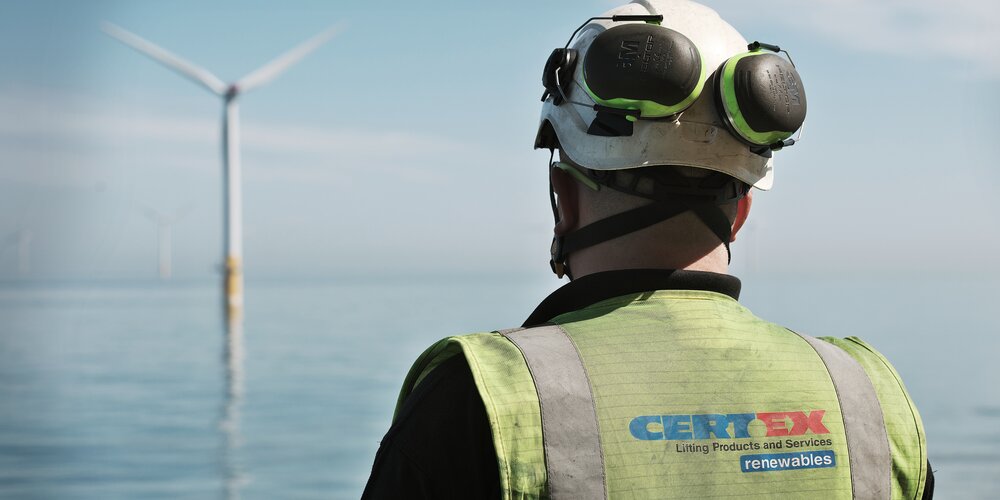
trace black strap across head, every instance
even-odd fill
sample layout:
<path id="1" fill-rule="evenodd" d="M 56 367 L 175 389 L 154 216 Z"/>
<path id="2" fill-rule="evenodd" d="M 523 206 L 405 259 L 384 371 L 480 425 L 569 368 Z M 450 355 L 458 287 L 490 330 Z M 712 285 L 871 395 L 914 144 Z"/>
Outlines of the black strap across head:
<path id="1" fill-rule="evenodd" d="M 691 210 L 723 243 L 731 260 L 730 243 L 732 232 L 731 222 L 722 210 L 721 205 L 739 200 L 745 196 L 749 189 L 748 185 L 727 175 L 715 172 L 701 178 L 686 177 L 670 167 L 646 167 L 642 173 L 625 170 L 621 171 L 596 171 L 581 169 L 576 170 L 599 184 L 622 192 L 651 200 L 651 203 L 597 221 L 564 236 L 553 237 L 550 265 L 560 279 L 563 275 L 573 278 L 566 261 L 571 253 L 620 237 L 656 224 Z M 555 199 L 550 183 L 550 199 L 557 225 L 559 221 Z"/>

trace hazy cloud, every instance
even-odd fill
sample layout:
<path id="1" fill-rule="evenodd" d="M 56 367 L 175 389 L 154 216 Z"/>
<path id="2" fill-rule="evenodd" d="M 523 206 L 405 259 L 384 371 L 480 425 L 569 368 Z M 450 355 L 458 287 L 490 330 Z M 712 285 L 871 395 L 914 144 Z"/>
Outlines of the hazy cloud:
<path id="1" fill-rule="evenodd" d="M 83 182 L 98 169 L 147 155 L 149 166 L 201 168 L 218 165 L 218 155 L 198 155 L 198 151 L 220 146 L 220 123 L 216 117 L 177 116 L 148 109 L 133 109 L 105 102 L 89 102 L 79 96 L 67 96 L 26 89 L 0 91 L 0 145 L 3 161 L 0 165 L 0 178 L 39 184 L 74 184 Z M 241 148 L 254 162 L 243 161 L 248 168 L 281 166 L 281 178 L 317 179 L 328 175 L 326 167 L 335 166 L 341 173 L 345 169 L 388 170 L 404 174 L 413 170 L 410 166 L 436 158 L 468 156 L 474 150 L 469 146 L 445 137 L 403 130 L 367 130 L 314 127 L 273 123 L 251 122 L 241 124 Z M 302 168 L 298 175 L 289 166 Z"/>
<path id="2" fill-rule="evenodd" d="M 996 54 L 995 47 L 1000 46 L 1000 31 L 995 26 L 1000 13 L 1000 3 L 980 0 L 953 0 L 944 2 L 937 0 L 815 0 L 805 3 L 789 0 L 773 0 L 762 4 L 724 0 L 711 5 L 735 24 L 746 26 L 765 19 L 803 32 L 817 35 L 857 50 L 899 56 L 922 61 L 932 61 L 937 58 L 965 63 L 976 77 L 1000 78 L 1000 58 Z"/>

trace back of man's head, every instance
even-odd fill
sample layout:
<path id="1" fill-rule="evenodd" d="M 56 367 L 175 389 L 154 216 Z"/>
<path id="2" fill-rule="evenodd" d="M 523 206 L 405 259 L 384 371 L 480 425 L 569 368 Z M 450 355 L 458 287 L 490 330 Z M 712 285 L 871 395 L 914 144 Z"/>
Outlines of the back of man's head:
<path id="1" fill-rule="evenodd" d="M 553 185 L 562 205 L 571 200 L 574 206 L 553 207 L 557 220 L 552 263 L 556 274 L 569 274 L 567 266 L 572 254 L 595 254 L 595 247 L 611 248 L 605 243 L 617 239 L 616 251 L 663 251 L 663 241 L 671 240 L 675 249 L 697 247 L 708 251 L 703 236 L 714 235 L 714 247 L 727 246 L 741 223 L 739 204 L 751 186 L 765 190 L 771 187 L 773 175 L 772 151 L 788 146 L 805 117 L 805 94 L 791 60 L 779 55 L 780 48 L 762 42 L 750 44 L 710 8 L 685 0 L 648 0 L 621 6 L 583 23 L 564 46 L 553 51 L 542 74 L 546 92 L 535 148 L 559 149 L 560 162 L 553 162 Z M 579 182 L 574 200 L 567 199 L 566 178 Z M 655 249 L 622 244 L 646 242 L 658 243 Z M 671 260 L 677 265 L 691 260 L 688 256 Z M 631 259 L 648 265 L 649 259 Z M 649 238 L 658 231 L 660 238 Z"/>

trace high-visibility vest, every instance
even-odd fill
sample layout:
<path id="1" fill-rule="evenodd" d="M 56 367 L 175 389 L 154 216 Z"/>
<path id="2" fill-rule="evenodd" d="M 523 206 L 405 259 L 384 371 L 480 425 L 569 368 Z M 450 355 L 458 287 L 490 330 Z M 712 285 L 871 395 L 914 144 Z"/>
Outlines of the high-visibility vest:
<path id="1" fill-rule="evenodd" d="M 397 408 L 428 373 L 448 358 L 461 354 L 468 363 L 491 425 L 504 499 L 732 498 L 757 495 L 778 498 L 921 498 L 927 473 L 926 441 L 921 420 L 896 371 L 881 354 L 856 337 L 815 339 L 761 320 L 730 297 L 712 292 L 667 290 L 614 298 L 556 317 L 547 326 L 452 337 L 437 342 L 420 356 L 405 380 Z"/>

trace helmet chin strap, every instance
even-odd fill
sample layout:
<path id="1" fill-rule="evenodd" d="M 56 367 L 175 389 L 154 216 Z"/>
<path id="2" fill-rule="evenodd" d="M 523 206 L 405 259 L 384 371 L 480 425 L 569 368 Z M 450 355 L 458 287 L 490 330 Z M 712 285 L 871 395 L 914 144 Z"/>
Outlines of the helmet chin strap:
<path id="1" fill-rule="evenodd" d="M 573 277 L 563 254 L 563 236 L 554 235 L 550 250 L 550 267 L 560 280 L 565 275 L 572 281 Z M 558 225 L 561 219 L 559 213 L 552 181 L 552 173 L 549 171 L 549 196 L 554 222 L 554 227 Z M 555 149 L 550 149 L 550 155 L 549 166 L 553 165 L 554 155 Z"/>
<path id="2" fill-rule="evenodd" d="M 660 184 L 651 192 L 640 192 L 636 189 L 640 179 L 639 175 L 630 174 L 624 185 L 616 179 L 614 171 L 596 173 L 587 170 L 586 175 L 600 184 L 619 191 L 649 199 L 651 203 L 599 220 L 563 236 L 554 236 L 550 250 L 551 255 L 550 264 L 553 272 L 560 278 L 564 276 L 574 279 L 566 259 L 572 253 L 645 228 L 674 217 L 691 210 L 720 240 L 726 249 L 728 258 L 731 263 L 730 241 L 732 234 L 731 223 L 720 205 L 737 200 L 746 195 L 749 187 L 740 181 L 728 177 L 721 185 L 708 188 L 667 186 Z M 555 224 L 559 223 L 560 219 L 550 175 L 549 191 Z M 676 180 L 685 178 L 679 174 L 671 177 Z"/>

